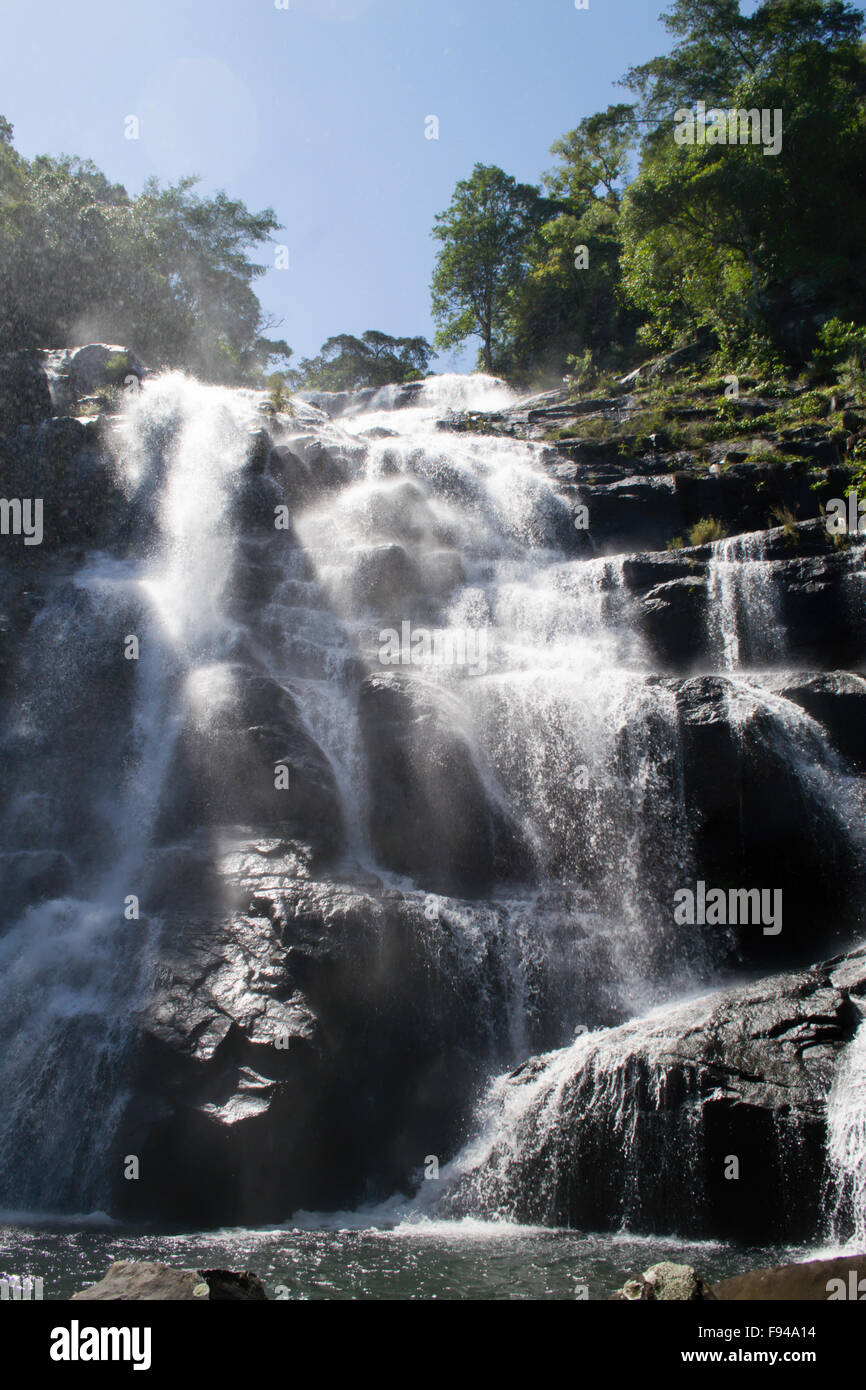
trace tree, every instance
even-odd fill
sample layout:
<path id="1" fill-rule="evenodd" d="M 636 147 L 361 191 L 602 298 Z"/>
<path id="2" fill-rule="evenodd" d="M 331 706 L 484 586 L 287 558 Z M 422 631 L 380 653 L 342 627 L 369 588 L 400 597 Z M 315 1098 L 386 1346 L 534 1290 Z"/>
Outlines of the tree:
<path id="1" fill-rule="evenodd" d="M 698 6 L 691 0 L 676 0 L 661 21 L 680 41 L 670 54 L 631 68 L 622 84 L 640 95 L 640 115 L 648 124 L 665 124 L 675 109 L 693 105 L 701 98 L 710 106 L 723 105 L 739 82 L 770 76 L 798 55 L 845 51 L 853 58 L 863 26 L 863 15 L 845 0 L 764 0 L 751 17 L 742 15 L 740 0 L 705 0 Z"/>
<path id="2" fill-rule="evenodd" d="M 121 185 L 111 184 L 91 161 L 41 156 L 28 163 L 13 150 L 11 125 L 0 117 L 0 349 L 97 340 L 128 342 L 152 366 L 182 366 L 210 380 L 259 383 L 269 360 L 287 360 L 291 351 L 285 343 L 265 336 L 269 328 L 252 285 L 264 269 L 251 259 L 251 250 L 269 240 L 278 223 L 270 208 L 256 214 L 222 192 L 208 199 L 197 195 L 192 177 L 164 187 L 152 179 L 135 199 Z"/>
<path id="3" fill-rule="evenodd" d="M 625 103 L 618 103 L 580 122 L 577 128 L 555 142 L 550 151 L 559 158 L 559 165 L 545 176 L 545 185 L 553 197 L 567 199 L 571 210 L 578 215 L 601 197 L 614 211 L 619 209 L 628 170 L 628 162 L 637 140 L 637 125 L 633 105 Z"/>
<path id="4" fill-rule="evenodd" d="M 632 341 L 637 320 L 621 303 L 619 214 L 630 154 L 637 140 L 633 107 L 619 104 L 586 119 L 551 147 L 559 162 L 544 180 L 555 214 L 527 242 L 528 273 L 512 296 L 509 314 L 509 346 L 503 361 L 508 371 L 526 377 L 560 379 L 570 357 L 588 353 L 596 364 L 607 363 Z"/>
<path id="5" fill-rule="evenodd" d="M 458 182 L 449 209 L 436 216 L 433 236 L 442 244 L 437 256 L 431 288 L 433 311 L 438 327 L 435 343 L 441 348 L 454 347 L 473 335 L 481 337 L 480 365 L 491 373 L 505 349 L 510 301 L 530 269 L 527 256 L 529 236 L 550 216 L 551 206 L 536 187 L 520 184 L 496 166 L 477 165 L 469 179 Z"/>
<path id="6" fill-rule="evenodd" d="M 295 386 L 323 390 L 340 391 L 382 386 L 421 378 L 427 374 L 433 349 L 424 337 L 396 338 L 375 330 L 367 330 L 360 339 L 348 334 L 336 335 L 326 341 L 317 357 L 303 360 L 291 375 Z"/>
<path id="7" fill-rule="evenodd" d="M 622 217 L 624 281 L 629 297 L 648 316 L 644 336 L 652 343 L 668 343 L 704 324 L 714 327 L 730 354 L 749 342 L 775 344 L 799 361 L 807 357 L 819 317 L 840 313 L 846 318 L 866 316 L 866 255 L 859 230 L 866 210 L 866 64 L 860 41 L 864 16 L 841 0 L 764 0 L 750 17 L 742 15 L 738 0 L 709 0 L 701 6 L 677 0 L 664 21 L 680 41 L 670 54 L 633 69 L 624 81 L 638 93 L 640 114 L 646 125 L 640 173 L 626 194 Z M 781 153 L 767 158 L 761 144 L 676 145 L 673 136 L 675 114 L 693 109 L 700 99 L 708 108 L 781 111 L 785 127 Z"/>

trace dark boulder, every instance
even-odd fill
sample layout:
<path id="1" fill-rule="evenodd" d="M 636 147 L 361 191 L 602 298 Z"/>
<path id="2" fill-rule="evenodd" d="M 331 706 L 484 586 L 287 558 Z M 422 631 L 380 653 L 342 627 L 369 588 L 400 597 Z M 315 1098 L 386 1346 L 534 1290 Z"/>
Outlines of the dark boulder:
<path id="1" fill-rule="evenodd" d="M 817 951 L 838 948 L 838 942 L 861 922 L 857 884 L 862 882 L 862 869 L 841 805 L 821 799 L 809 769 L 827 759 L 819 728 L 809 727 L 795 705 L 775 704 L 763 696 L 760 687 L 724 677 L 705 677 L 666 682 L 675 693 L 680 729 L 683 789 L 690 828 L 695 877 L 718 889 L 757 888 L 782 891 L 783 925 L 779 935 L 765 934 L 760 925 L 739 926 L 728 938 L 736 955 L 752 963 L 770 960 L 779 965 L 813 959 Z M 711 928 L 719 937 L 724 943 L 725 928 Z M 695 887 L 685 881 L 676 888 Z"/>
<path id="2" fill-rule="evenodd" d="M 220 1269 L 198 1271 L 198 1277 L 208 1285 L 210 1301 L 266 1301 L 268 1296 L 260 1279 L 254 1273 L 247 1271 L 239 1273 Z"/>
<path id="3" fill-rule="evenodd" d="M 0 433 L 20 425 L 37 424 L 51 416 L 52 408 L 48 379 L 39 352 L 22 350 L 0 357 Z"/>
<path id="4" fill-rule="evenodd" d="M 853 672 L 834 672 L 825 674 L 788 674 L 778 677 L 773 683 L 773 688 L 783 697 L 801 708 L 824 728 L 837 751 L 858 770 L 866 774 L 866 678 Z"/>
<path id="5" fill-rule="evenodd" d="M 109 455 L 82 422 L 72 417 L 54 417 L 34 426 L 25 426 L 9 432 L 0 441 L 0 478 L 4 495 L 42 499 L 43 542 L 30 550 L 30 559 L 67 547 L 97 545 L 109 548 L 117 540 L 127 504 L 118 486 L 115 468 Z"/>
<path id="6" fill-rule="evenodd" d="M 640 601 L 638 612 L 639 627 L 661 669 L 668 671 L 684 671 L 698 664 L 706 652 L 706 628 L 707 586 L 705 578 L 698 575 L 673 579 L 649 589 Z"/>
<path id="7" fill-rule="evenodd" d="M 241 664 L 229 664 L 205 670 L 191 694 L 193 708 L 180 738 L 160 826 L 164 838 L 176 838 L 204 825 L 245 826 L 261 832 L 275 832 L 303 840 L 325 859 L 335 854 L 342 841 L 343 826 L 333 769 L 306 725 L 298 703 L 289 690 L 252 668 Z"/>
<path id="8" fill-rule="evenodd" d="M 493 799 L 467 735 L 461 732 L 463 717 L 455 698 L 421 680 L 395 673 L 370 676 L 361 688 L 360 715 L 370 773 L 370 829 L 376 857 L 382 865 L 413 878 L 432 891 L 479 895 L 489 890 L 497 880 L 519 877 L 529 869 L 528 855 L 519 832 L 505 808 Z"/>
<path id="9" fill-rule="evenodd" d="M 112 1209 L 137 1220 L 174 1220 L 209 1226 L 285 1220 L 295 1210 L 338 1210 L 413 1187 L 427 1154 L 454 1152 L 478 1088 L 508 1047 L 509 951 L 507 913 L 492 908 L 484 950 L 474 950 L 477 934 L 465 937 L 466 903 L 445 901 L 440 907 L 384 889 L 379 881 L 322 883 L 311 880 L 308 851 L 284 840 L 245 842 L 210 868 L 223 881 L 214 903 L 202 902 L 200 864 L 192 876 L 190 897 L 167 902 L 155 975 L 156 989 L 141 1018 L 140 1041 L 130 1074 L 132 1100 L 117 1137 L 117 1174 L 127 1153 L 140 1157 L 140 1180 L 117 1180 Z M 539 1021 L 524 1020 L 536 1045 L 545 1044 L 543 1003 L 556 981 L 531 978 Z"/>

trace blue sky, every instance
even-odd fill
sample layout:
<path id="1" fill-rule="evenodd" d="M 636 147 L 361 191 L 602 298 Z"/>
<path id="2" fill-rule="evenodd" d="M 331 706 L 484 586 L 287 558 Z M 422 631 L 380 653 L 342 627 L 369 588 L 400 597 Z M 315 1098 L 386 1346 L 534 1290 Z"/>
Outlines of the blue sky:
<path id="1" fill-rule="evenodd" d="M 478 162 L 499 164 L 522 181 L 536 182 L 552 162 L 548 147 L 584 116 L 626 96 L 614 84 L 630 66 L 670 47 L 658 17 L 665 0 L 589 0 L 589 10 L 576 10 L 574 0 L 289 0 L 289 9 L 276 8 L 283 0 L 148 0 L 133 6 L 118 0 L 3 0 L 0 16 L 0 111 L 14 124 L 16 145 L 28 157 L 40 152 L 89 156 L 113 179 L 136 191 L 151 172 L 163 179 L 198 172 L 207 191 L 223 187 L 255 209 L 272 205 L 286 229 L 278 237 L 289 247 L 289 270 L 272 269 L 257 284 L 260 298 L 299 357 L 313 353 L 330 334 L 375 328 L 398 335 L 433 334 L 428 291 L 436 244 L 429 239 L 434 216 L 448 205 L 455 184 Z M 125 139 L 125 118 L 134 114 L 141 124 L 138 140 Z M 425 139 L 425 118 L 439 117 L 439 140 Z M 472 353 L 438 364 L 471 367 Z"/>

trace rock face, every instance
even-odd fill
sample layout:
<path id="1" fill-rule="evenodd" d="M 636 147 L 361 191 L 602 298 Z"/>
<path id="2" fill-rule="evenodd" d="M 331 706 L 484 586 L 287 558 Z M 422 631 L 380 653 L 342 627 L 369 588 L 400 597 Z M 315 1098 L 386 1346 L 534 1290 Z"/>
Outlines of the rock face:
<path id="1" fill-rule="evenodd" d="M 517 1025 L 540 1046 L 550 1042 L 549 1020 L 558 1005 L 555 943 L 568 929 L 567 910 L 552 919 L 549 961 L 541 955 L 525 980 L 526 1003 L 516 999 L 509 973 L 511 937 L 531 924 L 492 904 L 479 922 L 472 903 L 399 893 L 364 875 L 357 881 L 318 882 L 310 876 L 309 857 L 287 842 L 262 840 L 244 844 L 223 859 L 174 851 L 154 869 L 169 887 L 161 945 L 153 966 L 157 989 L 139 1024 L 139 1045 L 131 1082 L 134 1098 L 123 1126 L 122 1151 L 140 1157 L 140 1180 L 117 1182 L 112 1208 L 138 1220 L 152 1215 L 209 1226 L 283 1220 L 296 1209 L 342 1209 L 413 1186 L 429 1153 L 448 1155 L 460 1142 L 465 1116 L 491 1068 L 502 1065 Z M 224 914 L 227 898 L 238 904 L 233 915 Z"/>
<path id="2" fill-rule="evenodd" d="M 578 1039 L 572 1048 L 524 1063 L 501 1087 L 486 1150 L 455 1183 L 451 1209 L 483 1211 L 531 1223 L 630 1229 L 759 1242 L 815 1236 L 826 1186 L 826 1104 L 838 1057 L 866 1016 L 866 948 L 843 960 L 709 996 L 612 1031 Z"/>
<path id="3" fill-rule="evenodd" d="M 785 707 L 768 708 L 757 683 L 753 699 L 747 689 L 725 677 L 705 677 L 663 682 L 674 693 L 679 721 L 684 795 L 692 834 L 695 874 L 709 885 L 724 889 L 766 883 L 767 871 L 772 866 L 773 889 L 782 891 L 783 919 L 778 937 L 752 925 L 734 931 L 734 944 L 740 958 L 752 962 L 794 960 L 815 947 L 815 924 L 825 919 L 835 924 L 836 935 L 825 939 L 825 945 L 841 940 L 856 924 L 857 910 L 847 886 L 858 877 L 857 855 L 845 827 L 845 810 L 817 817 L 807 769 L 828 760 L 821 725 L 798 724 Z M 772 679 L 766 688 L 799 691 L 798 707 L 820 709 L 823 725 L 836 733 L 836 746 L 853 751 L 859 737 L 850 730 L 862 682 L 858 676 L 781 681 Z M 787 852 L 791 844 L 798 844 L 796 857 Z"/>
<path id="4" fill-rule="evenodd" d="M 249 1272 L 239 1274 L 224 1270 L 196 1271 L 182 1270 L 151 1261 L 120 1261 L 111 1265 L 105 1277 L 97 1283 L 72 1296 L 72 1301 L 263 1301 L 268 1297 L 260 1280 Z"/>
<path id="5" fill-rule="evenodd" d="M 9 428 L 37 424 L 49 417 L 53 411 L 48 383 L 39 353 L 22 351 L 0 357 L 0 432 Z"/>
<path id="6" fill-rule="evenodd" d="M 459 734 L 460 710 L 420 681 L 393 675 L 370 676 L 360 690 L 361 721 L 371 773 L 371 830 L 376 857 L 382 865 L 425 883 L 435 891 L 475 896 L 489 891 L 496 881 L 525 878 L 529 867 L 529 854 L 505 809 L 495 804 L 474 761 L 468 740 Z"/>
<path id="7" fill-rule="evenodd" d="M 773 680 L 773 688 L 784 698 L 804 709 L 827 733 L 837 751 L 860 772 L 866 771 L 866 677 L 853 672 L 839 672 L 820 675 L 786 674 Z"/>
<path id="8" fill-rule="evenodd" d="M 341 811 L 332 768 L 304 722 L 298 703 L 287 689 L 255 669 L 236 663 L 210 669 L 208 679 L 217 686 L 216 696 L 211 689 L 206 724 L 195 721 L 194 712 L 182 734 L 168 794 L 164 800 L 162 832 L 166 837 L 180 833 L 184 825 L 209 826 L 248 826 L 259 833 L 304 839 L 324 861 L 332 857 L 340 847 L 343 831 Z"/>
<path id="9" fill-rule="evenodd" d="M 737 626 L 740 663 L 754 668 L 778 666 L 783 657 L 786 666 L 825 671 L 859 664 L 866 630 L 862 605 L 863 548 L 860 542 L 842 550 L 834 548 L 824 526 L 812 521 L 793 529 L 775 528 L 761 534 L 757 555 L 743 542 L 733 540 L 716 547 L 702 546 L 671 552 L 630 555 L 622 564 L 623 585 L 634 601 L 634 617 L 655 670 L 685 675 L 719 660 L 719 607 L 727 595 L 720 591 L 719 560 L 726 567 L 731 587 L 729 621 Z M 761 608 L 771 599 L 775 612 L 765 616 L 785 631 L 784 653 L 762 644 Z M 732 571 L 737 563 L 745 567 L 739 576 Z"/>
<path id="10" fill-rule="evenodd" d="M 147 373 L 145 367 L 130 349 L 119 345 L 91 344 L 74 349 L 21 351 L 0 357 L 0 431 L 39 424 L 53 416 L 73 414 L 80 401 L 98 388 L 109 386 L 121 387 L 133 376 L 139 383 Z"/>

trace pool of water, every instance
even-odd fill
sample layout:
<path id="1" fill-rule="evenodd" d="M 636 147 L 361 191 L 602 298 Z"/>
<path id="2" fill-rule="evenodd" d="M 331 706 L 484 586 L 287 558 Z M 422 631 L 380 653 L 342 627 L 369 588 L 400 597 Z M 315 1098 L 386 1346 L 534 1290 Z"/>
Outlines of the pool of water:
<path id="1" fill-rule="evenodd" d="M 679 1239 L 543 1229 L 495 1223 L 404 1220 L 390 1227 L 369 1225 L 345 1213 L 262 1230 L 172 1233 L 123 1229 L 99 1217 L 53 1221 L 0 1217 L 0 1274 L 42 1277 L 45 1300 L 62 1300 L 103 1276 L 111 1262 L 122 1259 L 157 1260 L 176 1267 L 248 1269 L 260 1276 L 271 1297 L 299 1300 L 544 1300 L 605 1299 L 632 1276 L 663 1259 L 693 1264 L 711 1282 L 748 1269 L 805 1259 L 815 1252 L 793 1247 L 744 1247 L 712 1242 L 687 1242 Z"/>

